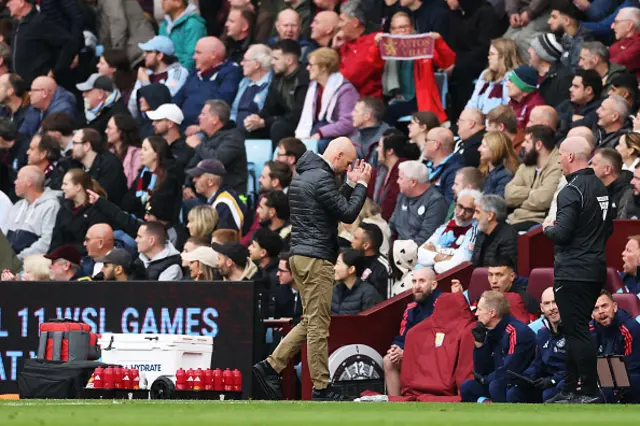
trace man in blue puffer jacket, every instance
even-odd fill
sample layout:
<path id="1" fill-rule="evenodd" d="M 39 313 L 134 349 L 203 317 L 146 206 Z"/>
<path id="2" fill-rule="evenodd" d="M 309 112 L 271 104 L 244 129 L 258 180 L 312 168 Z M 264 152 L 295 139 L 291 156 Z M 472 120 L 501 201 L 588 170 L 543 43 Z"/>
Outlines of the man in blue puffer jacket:
<path id="1" fill-rule="evenodd" d="M 194 125 L 189 134 L 195 133 L 200 130 L 196 125 L 198 121 L 198 116 L 207 100 L 222 100 L 231 105 L 236 95 L 242 76 L 242 70 L 237 64 L 226 59 L 226 50 L 222 42 L 214 37 L 204 37 L 197 42 L 194 55 L 196 69 L 191 72 L 184 85 L 173 98 L 173 102 L 181 108 L 184 115 L 183 128 Z"/>
<path id="2" fill-rule="evenodd" d="M 598 356 L 609 356 L 613 355 L 624 356 L 631 387 L 623 392 L 621 402 L 632 403 L 640 403 L 640 325 L 627 311 L 620 309 L 610 293 L 603 289 L 597 301 L 592 315 L 594 319 L 590 323 L 590 329 L 596 345 Z M 602 389 L 606 403 L 618 402 L 614 397 L 612 389 Z"/>

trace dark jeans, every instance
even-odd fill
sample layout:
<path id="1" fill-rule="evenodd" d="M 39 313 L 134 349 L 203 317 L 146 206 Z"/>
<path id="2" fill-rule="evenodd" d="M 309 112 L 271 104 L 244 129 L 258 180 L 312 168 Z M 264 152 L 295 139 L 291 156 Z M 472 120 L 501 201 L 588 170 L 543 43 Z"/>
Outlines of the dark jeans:
<path id="1" fill-rule="evenodd" d="M 582 393 L 589 395 L 598 395 L 597 378 L 597 352 L 589 330 L 589 323 L 595 303 L 601 291 L 604 287 L 604 282 L 582 282 L 555 280 L 554 285 L 554 291 L 556 303 L 560 312 L 562 328 L 567 340 L 566 375 L 563 391 L 568 392 L 575 392 L 580 378 Z"/>

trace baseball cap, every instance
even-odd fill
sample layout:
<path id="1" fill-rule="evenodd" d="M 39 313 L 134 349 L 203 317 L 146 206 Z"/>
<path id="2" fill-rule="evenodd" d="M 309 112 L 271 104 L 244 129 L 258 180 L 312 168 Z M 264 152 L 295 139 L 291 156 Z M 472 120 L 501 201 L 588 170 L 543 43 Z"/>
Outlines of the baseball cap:
<path id="1" fill-rule="evenodd" d="M 127 268 L 130 266 L 133 260 L 131 256 L 125 249 L 119 248 L 114 248 L 106 255 L 102 257 L 95 258 L 95 263 L 100 263 L 111 264 L 121 266 Z"/>
<path id="2" fill-rule="evenodd" d="M 209 266 L 213 268 L 218 266 L 218 255 L 211 247 L 201 246 L 188 253 L 182 253 L 181 256 L 184 261 L 190 262 L 197 261 L 205 265 Z"/>
<path id="3" fill-rule="evenodd" d="M 53 261 L 63 259 L 68 261 L 76 265 L 80 265 L 81 259 L 81 254 L 75 246 L 71 244 L 66 244 L 60 246 L 54 250 L 44 256 L 44 257 Z"/>
<path id="4" fill-rule="evenodd" d="M 147 42 L 138 44 L 139 48 L 143 51 L 156 51 L 162 53 L 166 55 L 174 55 L 175 51 L 174 44 L 172 40 L 165 36 L 159 35 L 154 37 Z"/>
<path id="5" fill-rule="evenodd" d="M 248 249 L 240 243 L 236 242 L 224 243 L 226 244 L 212 243 L 211 245 L 212 249 L 221 254 L 231 259 L 238 267 L 243 268 L 246 266 L 249 253 Z"/>
<path id="6" fill-rule="evenodd" d="M 175 104 L 168 103 L 159 106 L 156 110 L 150 111 L 146 113 L 149 119 L 156 121 L 166 119 L 173 122 L 178 125 L 181 125 L 184 119 L 183 113 L 179 107 Z"/>
<path id="7" fill-rule="evenodd" d="M 77 89 L 82 92 L 85 92 L 94 89 L 99 89 L 111 92 L 115 91 L 115 86 L 112 80 L 108 76 L 100 75 L 99 73 L 95 73 L 90 76 L 88 80 L 82 83 L 76 84 Z"/>
<path id="8" fill-rule="evenodd" d="M 187 170 L 187 174 L 191 177 L 198 177 L 206 173 L 219 176 L 223 176 L 226 175 L 226 170 L 223 164 L 219 160 L 211 159 L 207 159 L 199 162 L 196 167 L 191 169 Z"/>

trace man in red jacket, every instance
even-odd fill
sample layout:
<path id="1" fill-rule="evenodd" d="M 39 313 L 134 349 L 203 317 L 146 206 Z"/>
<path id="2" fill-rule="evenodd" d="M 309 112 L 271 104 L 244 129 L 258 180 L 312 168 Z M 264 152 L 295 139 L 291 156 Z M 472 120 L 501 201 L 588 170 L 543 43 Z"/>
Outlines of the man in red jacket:
<path id="1" fill-rule="evenodd" d="M 627 7 L 619 10 L 617 15 L 611 26 L 615 34 L 616 41 L 610 48 L 610 61 L 619 65 L 624 66 L 638 77 L 640 77 L 640 9 L 633 7 Z"/>
<path id="2" fill-rule="evenodd" d="M 333 47 L 338 48 L 341 59 L 340 71 L 343 76 L 357 88 L 361 97 L 370 96 L 382 98 L 382 75 L 384 63 L 380 56 L 379 49 L 374 40 L 376 33 L 364 35 L 366 22 L 365 14 L 357 0 L 349 0 L 341 6 L 338 36 L 334 40 Z"/>

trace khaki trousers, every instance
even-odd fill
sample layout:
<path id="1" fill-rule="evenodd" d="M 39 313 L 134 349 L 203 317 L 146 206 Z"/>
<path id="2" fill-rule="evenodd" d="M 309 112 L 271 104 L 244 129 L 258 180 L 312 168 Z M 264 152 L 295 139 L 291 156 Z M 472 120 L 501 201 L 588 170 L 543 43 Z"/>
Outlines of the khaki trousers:
<path id="1" fill-rule="evenodd" d="M 314 389 L 324 389 L 329 385 L 330 379 L 328 364 L 328 340 L 331 317 L 331 305 L 334 276 L 334 266 L 331 261 L 296 255 L 290 258 L 290 267 L 294 281 L 300 294 L 303 308 L 303 320 L 289 332 L 274 351 L 266 360 L 276 372 L 280 373 L 288 365 L 290 361 L 301 349 L 303 345 L 307 342 L 307 360 Z"/>

